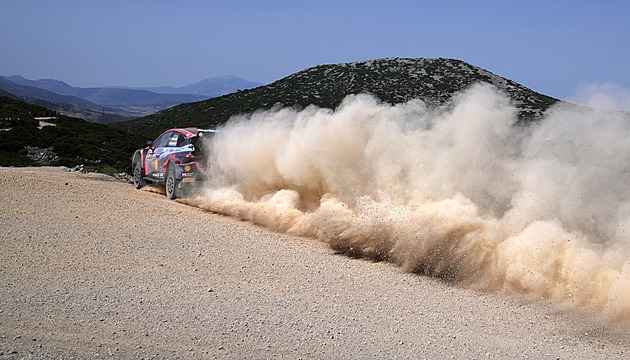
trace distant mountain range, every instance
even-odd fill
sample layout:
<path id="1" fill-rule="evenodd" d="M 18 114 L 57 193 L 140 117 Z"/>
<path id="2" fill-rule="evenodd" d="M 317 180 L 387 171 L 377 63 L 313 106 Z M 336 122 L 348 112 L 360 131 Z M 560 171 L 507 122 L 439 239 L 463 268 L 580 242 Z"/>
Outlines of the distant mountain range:
<path id="1" fill-rule="evenodd" d="M 208 98 L 220 96 L 234 92 L 238 90 L 254 88 L 262 85 L 262 84 L 249 81 L 233 75 L 224 75 L 203 80 L 195 83 L 180 87 L 165 86 L 157 87 L 112 87 L 115 88 L 124 88 L 136 90 L 144 90 L 162 94 L 191 94 L 204 96 Z"/>
<path id="2" fill-rule="evenodd" d="M 261 84 L 230 75 L 207 79 L 199 82 L 178 88 L 170 87 L 143 88 L 109 87 L 87 88 L 73 87 L 62 81 L 51 79 L 29 80 L 17 75 L 11 76 L 0 76 L 0 89 L 14 96 L 14 98 L 29 103 L 44 106 L 65 115 L 81 118 L 94 122 L 110 123 L 147 115 L 182 103 L 199 101 L 243 89 L 259 86 Z"/>
<path id="3" fill-rule="evenodd" d="M 291 75 L 268 85 L 232 93 L 222 96 L 192 103 L 181 104 L 133 121 L 130 127 L 128 123 L 113 125 L 139 134 L 154 135 L 170 127 L 183 126 L 214 127 L 227 121 L 232 115 L 251 112 L 261 109 L 268 109 L 278 104 L 289 107 L 305 107 L 312 104 L 331 109 L 335 109 L 348 94 L 370 93 L 386 103 L 396 104 L 415 99 L 421 99 L 430 107 L 446 105 L 455 93 L 465 90 L 475 83 L 484 82 L 492 84 L 509 96 L 517 107 L 522 121 L 527 121 L 539 118 L 548 108 L 559 100 L 536 92 L 508 79 L 501 77 L 481 68 L 456 59 L 432 58 L 405 59 L 401 58 L 387 58 L 339 64 L 322 65 L 309 68 Z"/>

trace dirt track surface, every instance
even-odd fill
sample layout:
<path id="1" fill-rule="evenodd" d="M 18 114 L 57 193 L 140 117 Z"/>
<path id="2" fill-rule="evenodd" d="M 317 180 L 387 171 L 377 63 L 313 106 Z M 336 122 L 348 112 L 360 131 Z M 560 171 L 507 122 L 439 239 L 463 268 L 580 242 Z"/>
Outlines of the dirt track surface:
<path id="1" fill-rule="evenodd" d="M 130 185 L 95 176 L 67 172 L 64 168 L 32 169 L 0 168 L 0 188 L 3 207 L 0 211 L 0 358 L 122 358 L 328 359 L 332 358 L 417 359 L 622 359 L 630 357 L 630 342 L 626 331 L 574 313 L 564 313 L 547 304 L 525 302 L 497 294 L 486 294 L 464 289 L 433 279 L 403 272 L 393 265 L 343 257 L 317 241 L 277 234 L 253 225 L 167 200 L 163 194 L 136 190 Z"/>

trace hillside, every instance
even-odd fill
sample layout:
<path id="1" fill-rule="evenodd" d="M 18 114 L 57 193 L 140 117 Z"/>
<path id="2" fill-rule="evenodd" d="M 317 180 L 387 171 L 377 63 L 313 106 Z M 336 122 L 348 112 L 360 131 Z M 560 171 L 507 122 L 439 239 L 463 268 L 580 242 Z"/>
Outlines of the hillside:
<path id="1" fill-rule="evenodd" d="M 128 111 L 124 109 L 100 105 L 78 97 L 70 95 L 64 95 L 37 87 L 16 84 L 5 77 L 0 77 L 0 95 L 9 97 L 13 99 L 18 99 L 23 102 L 44 107 L 67 116 L 81 118 L 91 122 L 106 123 L 118 122 L 145 115 L 151 112 L 140 112 Z"/>
<path id="2" fill-rule="evenodd" d="M 5 96 L 0 96 L 0 166 L 28 166 L 51 165 L 72 167 L 84 164 L 86 169 L 109 173 L 125 171 L 129 173 L 131 165 L 129 158 L 134 150 L 143 146 L 144 137 L 129 134 L 106 125 L 93 123 L 63 115 L 41 106 L 30 104 Z"/>
<path id="3" fill-rule="evenodd" d="M 105 124 L 114 123 L 128 120 L 145 115 L 146 113 L 123 112 L 122 114 L 114 109 L 101 107 L 101 110 L 93 110 L 85 108 L 75 104 L 69 104 L 22 96 L 17 96 L 5 91 L 0 90 L 0 96 L 6 96 L 29 104 L 41 106 L 60 114 L 70 117 L 82 119 L 91 122 Z"/>
<path id="4" fill-rule="evenodd" d="M 187 126 L 214 127 L 228 120 L 232 115 L 251 112 L 260 109 L 268 109 L 278 104 L 303 107 L 313 104 L 321 107 L 334 108 L 340 104 L 344 97 L 350 94 L 371 93 L 383 101 L 394 104 L 418 98 L 424 101 L 430 106 L 441 106 L 447 104 L 452 95 L 469 87 L 476 82 L 489 82 L 510 96 L 519 110 L 519 115 L 523 121 L 538 118 L 550 106 L 559 100 L 535 92 L 519 84 L 496 75 L 486 70 L 456 59 L 432 58 L 407 59 L 389 58 L 340 64 L 322 65 L 306 69 L 268 85 L 198 102 L 179 105 L 145 117 L 116 125 L 120 129 L 131 129 L 132 133 L 155 135 L 166 128 L 174 126 Z"/>
<path id="5" fill-rule="evenodd" d="M 109 123 L 127 120 L 148 115 L 182 103 L 193 102 L 227 94 L 242 89 L 252 88 L 261 85 L 232 75 L 218 76 L 180 87 L 167 86 L 146 88 L 136 88 L 117 86 L 84 88 L 72 86 L 62 81 L 51 79 L 30 80 L 18 75 L 0 76 L 0 90 L 7 92 L 25 102 L 43 106 L 68 116 L 81 118 L 92 122 Z"/>

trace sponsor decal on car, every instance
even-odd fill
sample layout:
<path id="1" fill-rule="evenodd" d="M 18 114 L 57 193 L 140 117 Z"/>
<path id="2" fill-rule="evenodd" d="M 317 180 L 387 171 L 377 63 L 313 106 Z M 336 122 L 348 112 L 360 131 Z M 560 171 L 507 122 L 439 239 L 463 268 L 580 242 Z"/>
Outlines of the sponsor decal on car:
<path id="1" fill-rule="evenodd" d="M 203 174 L 207 167 L 203 154 L 202 148 L 212 141 L 212 136 L 217 130 L 201 130 L 194 128 L 174 128 L 165 131 L 153 141 L 147 141 L 148 146 L 143 149 L 137 150 L 132 160 L 134 166 L 139 163 L 142 168 L 138 174 L 137 189 L 142 187 L 147 183 L 165 183 L 168 174 L 172 174 L 176 189 L 184 189 L 178 182 L 185 183 L 203 182 L 205 178 Z M 171 193 L 166 193 L 171 200 L 182 195 L 182 191 L 177 191 Z"/>

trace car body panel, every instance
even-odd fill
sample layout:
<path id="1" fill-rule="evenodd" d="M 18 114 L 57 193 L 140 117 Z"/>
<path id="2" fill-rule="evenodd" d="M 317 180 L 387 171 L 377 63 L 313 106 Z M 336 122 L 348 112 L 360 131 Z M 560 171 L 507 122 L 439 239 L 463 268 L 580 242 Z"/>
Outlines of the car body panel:
<path id="1" fill-rule="evenodd" d="M 135 152 L 131 162 L 133 167 L 140 162 L 142 169 L 142 179 L 148 183 L 165 183 L 168 171 L 173 171 L 178 188 L 191 185 L 204 179 L 205 174 L 206 162 L 201 150 L 202 144 L 206 142 L 216 130 L 203 130 L 195 128 L 176 128 L 165 131 L 153 141 L 148 142 L 148 146 Z M 203 141 L 195 138 L 199 136 L 203 137 Z"/>

